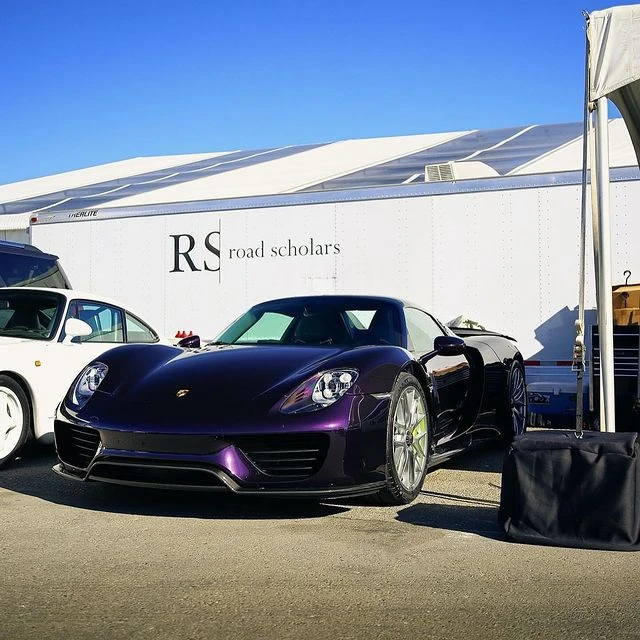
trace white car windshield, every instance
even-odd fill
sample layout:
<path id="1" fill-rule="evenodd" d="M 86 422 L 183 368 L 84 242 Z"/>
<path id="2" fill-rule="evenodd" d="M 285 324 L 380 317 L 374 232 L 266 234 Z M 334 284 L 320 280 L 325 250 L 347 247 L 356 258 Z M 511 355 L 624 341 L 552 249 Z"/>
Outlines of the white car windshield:
<path id="1" fill-rule="evenodd" d="M 48 340 L 53 337 L 64 311 L 65 303 L 65 298 L 58 293 L 42 291 L 34 291 L 26 289 L 16 290 L 8 290 L 0 289 L 0 336 L 44 340 Z"/>

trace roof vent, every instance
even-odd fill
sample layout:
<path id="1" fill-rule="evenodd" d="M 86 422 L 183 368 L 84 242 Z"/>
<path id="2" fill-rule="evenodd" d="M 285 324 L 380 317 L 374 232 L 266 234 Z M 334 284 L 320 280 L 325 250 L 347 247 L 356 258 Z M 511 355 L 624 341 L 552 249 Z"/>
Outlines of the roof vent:
<path id="1" fill-rule="evenodd" d="M 454 179 L 453 167 L 451 161 L 450 163 L 427 165 L 425 167 L 425 182 L 453 181 Z"/>
<path id="2" fill-rule="evenodd" d="M 478 161 L 452 161 L 447 163 L 435 164 L 425 166 L 425 182 L 432 182 L 453 181 L 469 179 L 475 179 L 499 176 L 498 172 L 490 166 L 485 163 Z"/>

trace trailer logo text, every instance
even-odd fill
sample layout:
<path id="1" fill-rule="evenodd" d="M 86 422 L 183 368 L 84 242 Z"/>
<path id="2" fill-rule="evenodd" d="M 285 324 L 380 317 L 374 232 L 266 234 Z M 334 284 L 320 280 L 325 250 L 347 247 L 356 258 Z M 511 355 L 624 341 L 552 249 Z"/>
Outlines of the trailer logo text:
<path id="1" fill-rule="evenodd" d="M 185 272 L 181 266 L 187 266 L 191 272 L 200 271 L 220 272 L 220 231 L 212 231 L 204 239 L 204 246 L 206 250 L 210 255 L 196 265 L 195 260 L 191 255 L 196 246 L 196 241 L 195 237 L 189 234 L 178 234 L 169 236 L 173 239 L 173 267 L 169 273 L 180 272 Z"/>
<path id="2" fill-rule="evenodd" d="M 97 210 L 83 210 L 69 214 L 69 218 L 74 218 L 93 217 L 97 217 Z"/>
<path id="3" fill-rule="evenodd" d="M 187 233 L 177 234 L 171 234 L 173 263 L 169 273 L 199 272 L 203 271 L 217 273 L 219 279 L 222 260 L 228 261 L 268 259 L 297 258 L 340 255 L 341 251 L 340 243 L 332 242 L 322 242 L 312 236 L 303 241 L 295 241 L 289 237 L 284 241 L 268 246 L 264 239 L 253 246 L 227 247 L 222 248 L 221 230 L 210 232 L 199 241 L 195 236 Z"/>

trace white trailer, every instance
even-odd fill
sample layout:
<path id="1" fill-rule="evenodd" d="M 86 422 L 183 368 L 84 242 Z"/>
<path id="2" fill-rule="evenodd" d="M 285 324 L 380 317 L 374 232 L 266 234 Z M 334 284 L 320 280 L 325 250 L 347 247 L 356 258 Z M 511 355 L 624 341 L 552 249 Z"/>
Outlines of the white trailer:
<path id="1" fill-rule="evenodd" d="M 416 301 L 446 321 L 463 314 L 494 330 L 516 337 L 529 364 L 527 371 L 532 409 L 544 413 L 545 405 L 570 406 L 576 380 L 570 369 L 578 302 L 581 175 L 573 172 L 450 181 L 402 186 L 201 201 L 130 207 L 114 207 L 38 214 L 32 218 L 31 241 L 43 250 L 58 254 L 74 285 L 132 303 L 171 336 L 181 330 L 212 338 L 250 305 L 269 298 L 314 293 L 354 293 L 391 295 Z M 640 217 L 634 214 L 640 199 L 640 182 L 637 169 L 614 169 L 611 173 L 615 244 L 613 272 L 621 281 L 627 269 L 640 281 L 640 257 L 635 240 L 640 237 Z M 587 287 L 586 307 L 595 306 L 594 287 Z M 591 265 L 587 283 L 594 282 Z"/>

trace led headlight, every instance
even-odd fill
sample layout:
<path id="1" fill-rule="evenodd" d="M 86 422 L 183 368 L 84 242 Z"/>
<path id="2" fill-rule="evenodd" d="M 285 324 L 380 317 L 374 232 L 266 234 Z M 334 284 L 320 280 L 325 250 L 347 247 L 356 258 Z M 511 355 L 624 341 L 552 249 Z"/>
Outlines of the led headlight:
<path id="1" fill-rule="evenodd" d="M 320 373 L 307 380 L 294 390 L 284 401 L 280 410 L 284 413 L 302 413 L 317 410 L 332 404 L 344 395 L 354 383 L 359 375 L 355 369 L 340 369 Z"/>
<path id="2" fill-rule="evenodd" d="M 69 399 L 72 405 L 77 409 L 82 408 L 98 388 L 106 376 L 109 368 L 104 364 L 96 362 L 89 365 L 85 368 L 77 379 L 69 395 Z"/>

